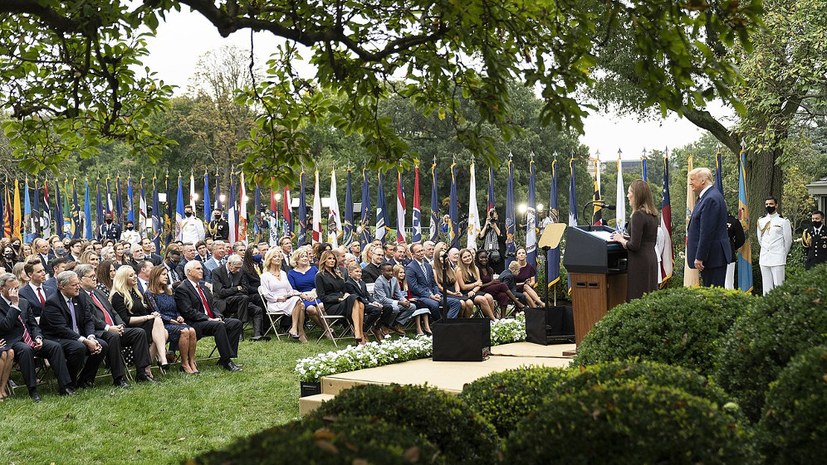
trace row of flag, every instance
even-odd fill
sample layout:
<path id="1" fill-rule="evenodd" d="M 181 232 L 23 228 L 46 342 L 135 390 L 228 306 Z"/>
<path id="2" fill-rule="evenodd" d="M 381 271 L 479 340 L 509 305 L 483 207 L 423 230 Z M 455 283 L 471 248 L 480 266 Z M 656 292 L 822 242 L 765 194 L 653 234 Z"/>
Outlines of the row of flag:
<path id="1" fill-rule="evenodd" d="M 406 222 L 408 206 L 402 173 L 397 170 L 395 239 L 387 237 L 391 230 L 384 191 L 384 174 L 379 170 L 376 197 L 374 231 L 371 235 L 371 219 L 370 172 L 362 170 L 361 213 L 358 226 L 353 224 L 352 172 L 347 172 L 344 215 L 340 210 L 337 195 L 336 171 L 332 170 L 327 218 L 327 230 L 323 232 L 319 172 L 315 171 L 312 211 L 308 219 L 305 172 L 301 174 L 297 217 L 298 228 L 294 220 L 290 186 L 270 192 L 269 214 L 263 207 L 260 187 L 256 183 L 253 197 L 255 217 L 251 228 L 254 235 L 269 229 L 270 239 L 283 234 L 296 238 L 299 245 L 324 241 L 337 245 L 359 241 L 363 246 L 375 238 L 383 241 L 394 240 L 398 243 L 419 242 L 424 238 L 437 241 L 442 224 L 437 186 L 436 162 L 431 167 L 430 225 L 424 237 L 420 205 L 420 176 L 418 163 L 414 169 L 411 235 L 407 236 Z M 0 215 L 3 219 L 2 236 L 22 238 L 26 242 L 53 235 L 92 239 L 97 236 L 93 230 L 92 202 L 88 179 L 83 184 L 83 210 L 80 206 L 77 179 L 63 181 L 63 195 L 59 181 L 55 186 L 55 216 L 51 215 L 50 184 L 45 180 L 41 189 L 35 181 L 33 190 L 25 178 L 21 200 L 19 180 L 15 180 L 13 190 L 8 183 L 0 200 Z M 181 236 L 181 224 L 185 219 L 184 182 L 179 174 L 175 196 L 168 175 L 161 187 L 155 177 L 150 184 L 142 177 L 135 186 L 130 176 L 126 180 L 126 203 L 122 197 L 120 178 L 116 178 L 113 190 L 107 178 L 102 192 L 100 183 L 96 183 L 95 212 L 96 228 L 101 228 L 106 214 L 112 214 L 116 222 L 132 221 L 141 236 L 153 240 L 158 249 Z M 471 161 L 467 224 L 461 225 L 458 211 L 456 162 L 450 166 L 451 179 L 446 230 L 452 247 L 460 247 L 463 232 L 466 247 L 475 249 L 481 227 L 476 195 L 476 166 Z M 230 243 L 248 238 L 248 221 L 246 183 L 242 172 L 236 186 L 234 176 L 230 178 L 226 217 L 230 227 Z M 664 156 L 660 226 L 664 235 L 661 257 L 661 277 L 664 282 L 672 276 L 674 265 L 668 156 Z M 536 165 L 532 155 L 529 165 L 528 199 L 525 226 L 525 245 L 528 263 L 537 266 Z M 509 155 L 505 214 L 506 256 L 509 262 L 516 254 L 517 215 L 514 192 L 514 164 Z M 206 221 L 211 220 L 213 209 L 223 209 L 220 183 L 215 183 L 214 198 L 210 196 L 210 176 L 205 172 L 203 182 L 203 214 Z M 559 222 L 558 167 L 556 159 L 552 162 L 548 222 Z M 739 286 L 743 289 L 751 288 L 751 259 L 748 242 L 738 253 Z M 617 166 L 617 227 L 622 229 L 626 223 L 625 188 L 619 152 Z M 745 154 L 741 153 L 739 166 L 739 220 L 748 225 L 745 179 Z M 570 159 L 569 210 L 568 225 L 578 225 L 574 161 Z M 551 265 L 550 286 L 559 280 L 560 250 L 548 250 L 546 258 Z M 488 167 L 486 215 L 495 207 L 494 170 Z M 600 195 L 599 160 L 595 159 L 593 202 L 599 205 Z M 195 211 L 198 198 L 195 177 L 190 174 L 189 205 Z M 716 186 L 723 191 L 719 153 L 716 172 Z M 697 277 L 687 268 L 684 279 L 689 286 Z M 687 219 L 691 213 L 694 195 L 687 194 Z M 160 208 L 159 187 L 166 192 L 165 208 Z M 591 221 L 600 222 L 600 208 L 596 206 Z M 643 180 L 648 181 L 646 159 L 642 159 Z M 278 193 L 283 204 L 278 208 Z"/>

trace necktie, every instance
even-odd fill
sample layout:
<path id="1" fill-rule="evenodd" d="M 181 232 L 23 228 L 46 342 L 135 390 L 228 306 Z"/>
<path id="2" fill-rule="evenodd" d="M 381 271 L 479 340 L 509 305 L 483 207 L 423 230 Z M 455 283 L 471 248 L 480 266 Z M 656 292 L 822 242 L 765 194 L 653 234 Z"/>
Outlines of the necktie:
<path id="1" fill-rule="evenodd" d="M 196 289 L 199 295 L 206 313 L 207 314 L 209 318 L 214 318 L 214 315 L 210 308 L 210 307 L 204 293 L 203 292 L 200 287 L 200 285 L 195 285 Z"/>
<path id="2" fill-rule="evenodd" d="M 77 324 L 77 320 L 75 312 L 74 302 L 70 299 L 68 301 L 67 299 L 67 304 L 71 318 L 72 322 L 72 328 L 74 332 L 79 334 L 79 332 Z"/>
<path id="3" fill-rule="evenodd" d="M 428 280 L 428 274 L 427 269 L 425 265 L 424 261 L 420 263 L 420 265 L 421 267 L 426 280 Z"/>
<path id="4" fill-rule="evenodd" d="M 45 300 L 41 287 L 39 287 L 35 290 L 37 290 L 38 298 L 41 304 L 41 308 L 45 306 Z"/>
<path id="5" fill-rule="evenodd" d="M 99 300 L 95 295 L 94 292 L 88 292 L 95 305 L 100 309 L 104 316 L 105 321 L 107 325 L 111 326 L 115 325 L 109 313 Z"/>
<path id="6" fill-rule="evenodd" d="M 34 342 L 27 328 L 23 319 L 22 318 L 21 314 L 18 314 L 18 319 L 20 322 L 22 326 L 23 330 L 23 339 L 24 343 L 31 347 L 34 347 Z"/>

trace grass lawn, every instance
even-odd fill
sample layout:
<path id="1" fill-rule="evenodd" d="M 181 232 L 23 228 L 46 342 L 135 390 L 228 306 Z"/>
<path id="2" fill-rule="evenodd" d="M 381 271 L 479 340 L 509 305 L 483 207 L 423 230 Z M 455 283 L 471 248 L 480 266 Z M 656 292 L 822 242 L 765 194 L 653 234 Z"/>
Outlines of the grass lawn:
<path id="1" fill-rule="evenodd" d="M 44 402 L 34 405 L 23 388 L 17 389 L 15 395 L 0 404 L 0 464 L 175 463 L 204 451 L 224 446 L 233 439 L 298 418 L 299 378 L 292 370 L 297 359 L 334 349 L 332 342 L 299 344 L 282 337 L 282 341 L 257 342 L 241 341 L 237 362 L 244 365 L 242 373 L 228 373 L 210 361 L 199 362 L 200 375 L 189 376 L 177 371 L 155 376 L 162 382 L 152 385 L 133 383 L 132 389 L 124 390 L 111 386 L 111 377 L 98 378 L 95 388 L 81 391 L 72 398 L 58 397 L 51 372 L 51 384 L 39 388 Z M 211 337 L 199 343 L 199 357 L 205 357 L 213 345 Z"/>

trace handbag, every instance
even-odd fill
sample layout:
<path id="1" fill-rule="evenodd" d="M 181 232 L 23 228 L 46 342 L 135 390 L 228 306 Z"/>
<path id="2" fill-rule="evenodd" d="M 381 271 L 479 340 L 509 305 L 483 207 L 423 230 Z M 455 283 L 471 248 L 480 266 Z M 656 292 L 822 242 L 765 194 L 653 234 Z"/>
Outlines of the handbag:
<path id="1" fill-rule="evenodd" d="M 490 353 L 490 321 L 486 318 L 451 319 L 443 318 L 432 324 L 433 340 L 433 361 L 482 361 L 487 359 Z"/>
<path id="2" fill-rule="evenodd" d="M 575 343 L 575 338 L 572 307 L 554 306 L 547 308 L 525 309 L 526 333 L 526 341 L 533 343 L 544 345 Z"/>

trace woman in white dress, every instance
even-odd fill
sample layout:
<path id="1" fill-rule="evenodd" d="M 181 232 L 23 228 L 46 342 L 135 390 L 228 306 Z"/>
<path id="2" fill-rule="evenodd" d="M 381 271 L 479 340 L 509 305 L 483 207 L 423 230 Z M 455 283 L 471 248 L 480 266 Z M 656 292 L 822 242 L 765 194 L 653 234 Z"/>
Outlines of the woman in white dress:
<path id="1" fill-rule="evenodd" d="M 264 267 L 266 271 L 261 276 L 261 284 L 260 289 L 267 306 L 267 311 L 271 313 L 278 313 L 290 316 L 292 325 L 289 335 L 294 339 L 304 343 L 308 342 L 304 330 L 304 305 L 299 293 L 291 287 L 287 274 L 281 268 L 284 256 L 280 248 L 274 248 L 269 250 L 264 259 Z"/>

